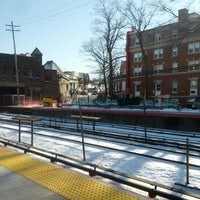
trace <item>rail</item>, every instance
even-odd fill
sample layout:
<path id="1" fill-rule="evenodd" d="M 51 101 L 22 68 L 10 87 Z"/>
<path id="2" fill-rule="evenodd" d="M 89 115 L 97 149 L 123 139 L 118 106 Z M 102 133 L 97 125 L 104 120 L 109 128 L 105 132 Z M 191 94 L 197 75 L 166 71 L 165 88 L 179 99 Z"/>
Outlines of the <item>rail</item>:
<path id="1" fill-rule="evenodd" d="M 77 120 L 77 129 L 79 129 L 79 125 L 81 120 L 90 121 L 94 122 L 93 123 L 93 130 L 95 130 L 95 125 L 96 121 L 98 121 L 102 118 L 100 117 L 86 116 L 82 115 L 84 116 L 76 115 L 71 115 L 70 117 L 73 119 Z"/>
<path id="2" fill-rule="evenodd" d="M 20 143 L 10 140 L 2 138 L 0 138 L 0 143 L 4 144 L 4 146 L 11 146 L 20 149 L 24 151 L 24 153 L 32 153 L 48 159 L 52 162 L 57 162 L 62 163 L 69 166 L 77 168 L 84 171 L 88 172 L 90 176 L 98 176 L 112 180 L 122 184 L 136 188 L 143 191 L 149 192 L 152 188 L 153 186 L 156 190 L 156 194 L 159 196 L 172 200 L 176 199 L 177 200 L 188 200 L 192 197 L 195 198 L 200 199 L 200 194 L 195 193 L 187 191 L 174 187 L 169 186 L 155 182 L 150 181 L 130 175 L 113 170 L 103 167 L 84 161 L 73 158 L 53 152 L 46 150 L 34 147 L 30 145 L 22 143 Z M 183 195 L 182 197 L 179 195 Z"/>
<path id="3" fill-rule="evenodd" d="M 21 142 L 21 121 L 27 121 L 31 122 L 31 144 L 33 147 L 33 127 L 34 121 L 35 123 L 38 119 L 37 118 L 27 117 L 12 117 L 13 120 L 18 120 L 19 128 L 19 132 L 18 141 Z"/>

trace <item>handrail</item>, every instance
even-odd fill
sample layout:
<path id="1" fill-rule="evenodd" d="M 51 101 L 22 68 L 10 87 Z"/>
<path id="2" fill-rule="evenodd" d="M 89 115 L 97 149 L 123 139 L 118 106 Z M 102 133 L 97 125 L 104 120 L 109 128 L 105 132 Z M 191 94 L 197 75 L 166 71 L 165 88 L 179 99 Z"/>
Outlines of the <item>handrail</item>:
<path id="1" fill-rule="evenodd" d="M 4 144 L 4 146 L 10 146 L 23 150 L 25 154 L 26 153 L 28 152 L 47 158 L 52 162 L 59 162 L 69 166 L 77 168 L 82 170 L 88 172 L 90 176 L 99 176 L 118 182 L 138 189 L 149 192 L 152 188 L 153 185 L 156 189 L 156 191 L 157 195 L 171 200 L 175 199 L 178 200 L 188 200 L 189 198 L 180 197 L 180 194 L 200 199 L 200 194 L 197 194 L 192 192 L 184 191 L 184 190 L 169 186 L 148 180 L 124 173 L 110 169 L 84 161 L 80 160 L 67 156 L 53 152 L 39 148 L 30 145 L 25 143 L 18 143 L 18 142 L 3 138 L 0 138 L 0 143 Z M 164 189 L 165 191 L 162 190 Z"/>

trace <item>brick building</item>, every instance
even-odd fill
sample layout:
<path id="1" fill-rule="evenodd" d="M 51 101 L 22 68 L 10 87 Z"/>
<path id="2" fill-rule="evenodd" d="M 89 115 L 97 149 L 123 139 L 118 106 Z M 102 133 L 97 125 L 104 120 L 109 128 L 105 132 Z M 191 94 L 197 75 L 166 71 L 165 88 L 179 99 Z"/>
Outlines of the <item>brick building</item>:
<path id="1" fill-rule="evenodd" d="M 57 94 L 58 100 L 67 101 L 67 100 L 70 95 L 70 80 L 68 76 L 64 73 L 54 61 L 47 61 L 44 65 L 45 70 L 46 74 L 49 73 L 51 74 L 52 72 L 57 73 L 57 81 L 56 79 L 55 84 L 57 83 L 58 85 L 59 90 L 57 90 Z M 50 89 L 51 91 L 51 88 Z"/>
<path id="2" fill-rule="evenodd" d="M 131 31 L 127 33 L 126 64 L 126 90 L 123 94 L 130 97 L 137 97 L 144 98 L 144 92 L 147 88 L 147 97 L 154 100 L 156 103 L 160 104 L 163 98 L 169 98 L 178 99 L 182 105 L 188 98 L 200 95 L 200 16 L 196 13 L 189 13 L 187 9 L 181 9 L 178 14 L 178 21 L 173 23 L 147 30 L 143 32 L 143 43 L 147 58 L 147 69 L 145 73 L 144 61 L 143 62 L 141 49 L 136 30 Z M 118 75 L 115 79 L 115 84 L 120 84 L 116 80 L 120 78 Z M 122 81 L 124 85 L 124 79 Z M 116 92 L 120 94 L 120 91 Z"/>
<path id="3" fill-rule="evenodd" d="M 8 54 L 0 53 L 0 105 L 10 105 L 17 104 L 18 95 L 17 94 L 17 88 L 19 88 L 19 92 L 20 100 L 24 99 L 31 100 L 41 100 L 45 97 L 50 97 L 57 100 L 58 96 L 57 91 L 59 90 L 57 82 L 58 77 L 56 70 L 52 71 L 45 70 L 42 64 L 42 54 L 37 47 L 31 54 L 23 54 L 17 55 L 18 77 L 18 86 L 17 84 L 16 77 L 15 58 L 13 54 Z"/>

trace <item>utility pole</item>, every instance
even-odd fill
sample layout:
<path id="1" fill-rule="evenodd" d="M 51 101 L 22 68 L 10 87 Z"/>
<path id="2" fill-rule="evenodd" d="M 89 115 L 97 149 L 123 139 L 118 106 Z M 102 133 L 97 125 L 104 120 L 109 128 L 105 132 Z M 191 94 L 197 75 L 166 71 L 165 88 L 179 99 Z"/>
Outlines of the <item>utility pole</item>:
<path id="1" fill-rule="evenodd" d="M 4 25 L 11 28 L 10 29 L 6 29 L 6 31 L 11 31 L 12 33 L 13 40 L 14 52 L 15 65 L 16 77 L 17 93 L 17 105 L 21 104 L 20 103 L 19 88 L 19 80 L 18 69 L 17 56 L 16 52 L 15 37 L 14 32 L 17 31 L 21 31 L 14 28 L 18 28 L 21 26 L 17 25 L 13 25 L 13 21 L 11 21 L 11 25 L 6 25 L 8 24 Z"/>

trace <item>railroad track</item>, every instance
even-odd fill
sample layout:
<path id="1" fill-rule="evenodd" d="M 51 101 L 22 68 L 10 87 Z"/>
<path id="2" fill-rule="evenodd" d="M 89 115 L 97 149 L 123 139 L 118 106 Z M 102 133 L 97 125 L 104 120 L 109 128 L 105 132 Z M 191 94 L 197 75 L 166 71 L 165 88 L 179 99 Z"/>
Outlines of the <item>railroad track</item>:
<path id="1" fill-rule="evenodd" d="M 141 127 L 134 127 L 125 125 L 107 124 L 98 123 L 96 130 L 97 131 L 91 130 L 91 124 L 85 122 L 82 132 L 89 137 L 93 138 L 94 136 L 102 140 L 107 141 L 115 141 L 119 143 L 137 145 L 137 146 L 150 145 L 150 148 L 159 149 L 165 151 L 171 151 L 166 149 L 166 147 L 172 147 L 177 148 L 177 151 L 184 150 L 187 148 L 186 139 L 187 137 L 189 140 L 189 147 L 190 151 L 194 151 L 196 155 L 196 153 L 200 153 L 200 134 L 196 133 L 186 132 L 181 131 L 177 132 L 170 131 L 168 130 L 148 129 L 147 134 L 147 138 L 144 137 L 144 129 Z M 65 134 L 77 135 L 76 121 L 72 120 L 57 120 L 55 123 L 51 122 L 50 123 L 48 118 L 40 117 L 38 122 L 34 124 L 41 129 L 50 127 L 55 129 L 63 131 L 62 133 Z M 16 121 L 11 120 L 10 114 L 7 116 L 1 117 L 1 121 L 12 124 L 16 124 Z M 24 124 L 28 124 L 26 121 Z M 155 147 L 159 145 L 162 146 Z"/>
<path id="2" fill-rule="evenodd" d="M 128 146 L 136 146 L 141 148 L 145 148 L 147 150 L 152 149 L 159 152 L 171 153 L 182 156 L 185 156 L 186 143 L 178 142 L 169 149 L 165 148 L 167 147 L 162 145 L 165 144 L 174 144 L 174 141 L 167 141 L 166 137 L 164 141 L 159 138 L 148 138 L 148 141 L 143 138 L 136 137 L 133 135 L 118 134 L 110 132 L 95 131 L 85 130 L 84 128 L 85 145 L 97 148 L 103 148 L 118 152 L 126 153 L 131 155 L 135 155 L 145 157 L 152 159 L 156 159 L 161 161 L 172 162 L 179 164 L 186 165 L 185 161 L 181 161 L 166 159 L 146 154 L 139 153 L 132 151 L 125 150 L 119 147 Z M 34 137 L 51 138 L 52 140 L 62 141 L 81 144 L 82 143 L 81 138 L 81 134 L 75 128 L 71 128 L 61 127 L 55 131 L 55 129 L 51 129 L 42 127 L 36 125 L 34 129 Z M 190 158 L 199 158 L 200 154 L 200 145 L 196 145 L 190 144 L 188 148 L 190 149 Z M 17 124 L 10 121 L 12 125 L 14 124 L 17 126 L 7 126 L 8 122 L 6 119 L 6 124 L 1 124 L 0 127 L 6 128 L 17 132 L 18 128 Z M 25 126 L 22 130 L 22 136 L 29 137 L 30 133 L 29 127 Z M 110 147 L 110 143 L 117 144 L 117 148 Z M 200 162 L 199 165 L 190 163 L 190 166 L 195 167 L 200 167 Z M 46 133 L 41 133 L 43 129 Z M 17 141 L 17 134 L 16 139 Z M 48 130 L 48 135 L 47 133 Z M 181 145 L 181 150 L 180 148 Z"/>
<path id="3" fill-rule="evenodd" d="M 153 149 L 159 153 L 163 152 L 165 153 L 170 153 L 176 156 L 180 156 L 184 157 L 185 153 L 185 144 L 180 144 L 183 142 L 180 142 L 179 146 L 182 145 L 181 148 L 174 147 L 168 146 L 169 148 L 167 150 L 166 146 L 161 147 L 162 142 L 160 138 L 148 138 L 148 143 L 143 137 L 139 136 L 140 133 L 136 136 L 127 131 L 122 132 L 122 130 L 118 131 L 108 131 L 106 132 L 102 130 L 100 124 L 98 126 L 97 131 L 91 130 L 90 124 L 85 124 L 83 129 L 85 140 L 85 146 L 103 150 L 104 149 L 109 149 L 109 151 L 116 153 L 129 154 L 130 156 L 145 157 L 151 160 L 157 160 L 161 162 L 174 163 L 178 166 L 187 164 L 181 158 L 179 162 L 177 159 L 160 158 L 159 156 L 155 156 L 131 150 L 126 150 L 137 146 L 141 148 L 147 152 Z M 54 151 L 51 152 L 44 149 L 40 149 L 40 146 L 30 146 L 27 142 L 18 144 L 18 143 L 5 138 L 0 138 L 1 142 L 8 145 L 11 144 L 15 146 L 24 150 L 24 152 L 38 153 L 51 159 L 51 161 L 57 161 L 65 163 L 69 165 L 76 165 L 70 162 L 79 162 L 82 164 L 75 166 L 87 171 L 93 175 L 98 175 L 104 177 L 108 177 L 112 180 L 117 180 L 124 183 L 124 176 L 130 178 L 130 175 L 125 174 L 108 169 L 95 163 L 89 163 L 90 167 L 85 169 L 82 165 L 83 163 L 74 158 L 70 158 L 58 152 Z M 81 135 L 76 128 L 76 124 L 72 121 L 62 122 L 58 122 L 54 128 L 55 129 L 49 128 L 48 121 L 43 119 L 36 123 L 34 129 L 34 139 L 37 140 L 38 139 L 42 143 L 48 142 L 44 138 L 50 139 L 54 141 L 56 140 L 58 145 L 59 145 L 59 149 L 65 148 L 64 144 L 68 144 L 75 143 L 81 146 Z M 5 129 L 9 129 L 16 132 L 16 139 L 17 141 L 18 125 L 15 121 L 5 118 L 1 117 L 1 122 L 0 127 L 4 127 Z M 23 139 L 26 139 L 30 137 L 30 127 L 23 123 L 22 134 Z M 190 148 L 190 156 L 191 160 L 199 157 L 199 146 L 193 146 L 196 150 Z M 168 187 L 161 184 L 155 183 L 148 181 L 142 180 L 150 184 L 169 189 Z M 199 169 L 200 165 L 190 162 L 190 166 L 194 169 Z M 135 183 L 126 183 L 133 186 L 138 187 Z M 110 175 L 111 172 L 118 176 L 117 178 Z M 181 193 L 178 189 L 171 188 L 170 190 L 175 190 Z M 163 196 L 168 195 L 161 192 L 160 195 Z M 115 144 L 115 147 L 111 147 L 110 143 Z M 123 175 L 122 179 L 118 177 L 119 174 Z M 191 196 L 199 196 L 195 194 L 191 194 Z M 182 199 L 191 199 L 189 198 L 179 198 Z M 73 161 L 65 161 L 67 159 L 71 160 Z M 126 145 L 126 149 L 122 148 Z M 45 156 L 42 152 L 46 152 Z M 122 125 L 121 129 L 125 128 Z M 134 180 L 138 178 L 135 176 Z M 107 125 L 107 131 L 109 126 Z M 48 155 L 52 153 L 52 156 Z M 190 196 L 189 192 L 187 196 Z M 173 199 L 171 196 L 169 199 Z M 150 136 L 150 131 L 148 135 Z M 64 161 L 61 160 L 64 158 Z M 55 132 L 56 126 L 57 128 Z M 142 130 L 138 130 L 139 132 Z M 121 127 L 116 128 L 118 129 Z"/>

